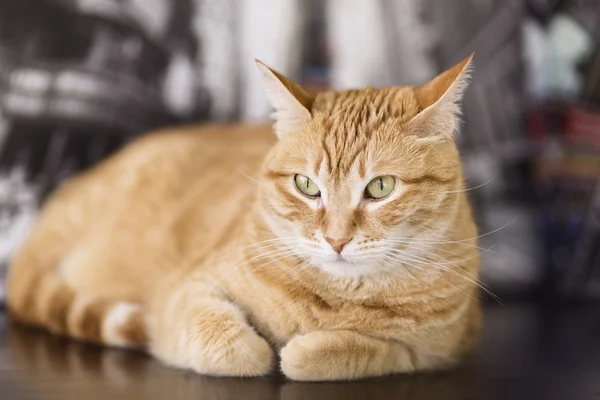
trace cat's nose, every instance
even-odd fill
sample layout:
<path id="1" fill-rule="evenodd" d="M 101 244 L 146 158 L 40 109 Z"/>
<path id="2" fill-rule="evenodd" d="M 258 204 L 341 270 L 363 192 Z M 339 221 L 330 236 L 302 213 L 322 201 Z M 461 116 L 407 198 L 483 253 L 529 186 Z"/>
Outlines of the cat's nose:
<path id="1" fill-rule="evenodd" d="M 325 239 L 337 253 L 341 253 L 345 245 L 350 242 L 353 239 L 351 238 L 334 239 L 327 237 L 325 237 Z"/>

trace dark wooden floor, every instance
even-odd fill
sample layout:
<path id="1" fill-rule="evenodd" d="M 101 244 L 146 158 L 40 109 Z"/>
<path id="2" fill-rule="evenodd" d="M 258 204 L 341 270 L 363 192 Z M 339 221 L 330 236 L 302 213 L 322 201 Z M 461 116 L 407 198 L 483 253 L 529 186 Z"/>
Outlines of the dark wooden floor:
<path id="1" fill-rule="evenodd" d="M 4 315 L 0 315 L 0 399 L 171 399 L 190 398 L 206 400 L 239 399 L 257 400 L 370 399 L 417 399 L 433 400 L 456 399 L 535 399 L 552 400 L 600 399 L 600 307 L 590 307 L 573 310 L 551 311 L 532 306 L 509 305 L 507 310 L 498 306 L 487 307 L 485 330 L 481 344 L 474 357 L 457 370 L 440 374 L 392 377 L 359 382 L 314 384 L 289 382 L 278 376 L 261 379 L 222 379 L 203 377 L 188 372 L 169 369 L 141 354 L 100 348 L 53 337 L 41 332 L 14 326 Z"/>

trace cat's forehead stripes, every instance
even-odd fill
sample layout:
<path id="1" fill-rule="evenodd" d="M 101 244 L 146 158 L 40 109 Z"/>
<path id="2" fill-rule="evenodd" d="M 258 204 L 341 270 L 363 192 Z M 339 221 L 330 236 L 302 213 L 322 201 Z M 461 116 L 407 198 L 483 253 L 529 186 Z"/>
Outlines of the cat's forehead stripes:
<path id="1" fill-rule="evenodd" d="M 413 94 L 413 89 L 408 87 L 400 87 L 379 89 L 369 88 L 361 90 L 350 90 L 335 92 L 325 92 L 317 95 L 312 110 L 313 115 L 317 117 L 324 117 L 324 122 L 330 124 L 331 130 L 338 130 L 351 127 L 376 129 L 391 117 L 401 123 L 406 122 L 419 112 L 420 108 Z M 353 133 L 370 133 L 357 131 Z"/>
<path id="2" fill-rule="evenodd" d="M 394 88 L 380 89 L 368 88 L 363 90 L 351 90 L 336 92 L 326 92 L 317 96 L 312 109 L 313 117 L 319 125 L 322 153 L 314 170 L 322 170 L 323 164 L 327 167 L 328 172 L 334 176 L 340 177 L 349 173 L 356 163 L 360 177 L 366 176 L 366 158 L 365 151 L 371 143 L 373 135 L 381 128 L 383 124 L 391 119 L 400 124 L 409 120 L 419 112 L 419 106 L 412 94 L 412 88 Z"/>

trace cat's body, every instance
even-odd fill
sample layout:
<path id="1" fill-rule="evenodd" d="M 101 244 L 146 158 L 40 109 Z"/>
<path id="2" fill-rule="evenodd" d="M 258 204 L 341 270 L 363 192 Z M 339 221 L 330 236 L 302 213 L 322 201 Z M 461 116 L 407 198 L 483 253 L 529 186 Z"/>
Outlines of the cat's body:
<path id="1" fill-rule="evenodd" d="M 8 286 L 9 309 L 17 318 L 70 336 L 121 346 L 144 347 L 169 364 L 215 375 L 254 376 L 269 373 L 279 351 L 283 371 L 289 378 L 304 380 L 346 379 L 441 368 L 456 363 L 474 344 L 480 321 L 476 281 L 479 262 L 475 227 L 464 190 L 459 158 L 453 141 L 422 141 L 406 134 L 390 142 L 387 136 L 394 125 L 420 133 L 413 121 L 421 117 L 432 88 L 415 95 L 410 88 L 325 93 L 310 103 L 312 121 L 303 126 L 304 136 L 285 137 L 290 121 L 297 123 L 298 113 L 287 121 L 280 115 L 277 131 L 282 140 L 277 142 L 270 126 L 218 125 L 185 128 L 150 135 L 132 144 L 101 165 L 67 183 L 50 199 L 28 241 L 12 261 Z M 396 178 L 397 186 L 380 201 L 368 198 L 353 200 L 353 180 L 371 180 L 370 169 Z M 306 196 L 292 188 L 297 174 L 311 174 L 319 185 L 319 195 Z M 465 69 L 465 63 L 450 70 L 454 82 Z M 287 87 L 304 106 L 303 93 L 294 93 L 288 82 Z M 443 94 L 450 90 L 442 78 Z"/>

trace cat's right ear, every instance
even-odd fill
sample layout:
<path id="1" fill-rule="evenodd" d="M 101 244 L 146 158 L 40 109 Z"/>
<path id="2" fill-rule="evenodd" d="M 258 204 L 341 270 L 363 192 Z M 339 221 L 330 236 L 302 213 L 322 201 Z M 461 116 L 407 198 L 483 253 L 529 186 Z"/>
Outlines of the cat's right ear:
<path id="1" fill-rule="evenodd" d="M 279 139 L 298 130 L 301 125 L 306 121 L 311 118 L 311 110 L 313 99 L 302 87 L 270 68 L 260 61 L 256 59 L 256 63 L 265 83 L 267 96 L 275 111 L 272 116 L 275 120 L 274 128 Z"/>
<path id="2" fill-rule="evenodd" d="M 453 140 L 460 122 L 460 104 L 468 82 L 474 54 L 471 55 L 453 67 L 447 70 L 421 87 L 415 89 L 414 96 L 421 110 L 409 123 L 413 131 L 426 140 L 435 141 L 444 141 Z"/>

